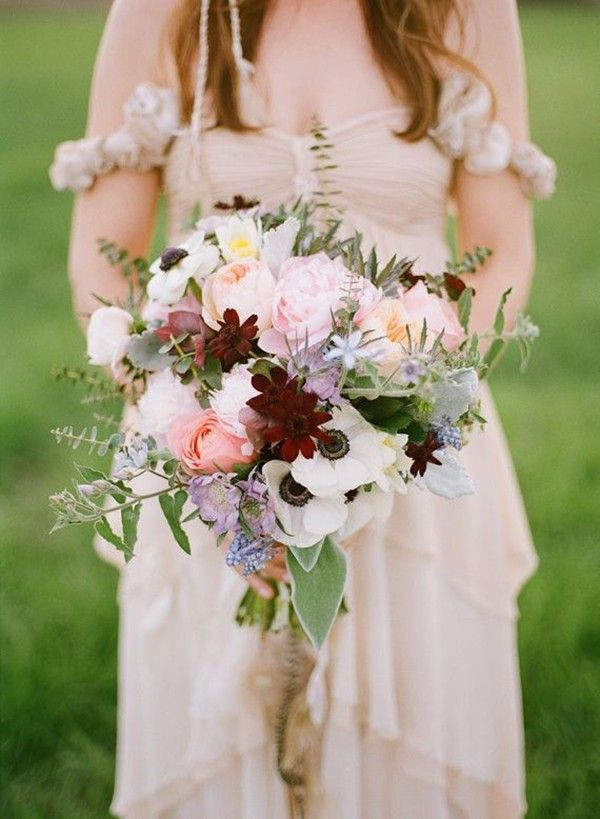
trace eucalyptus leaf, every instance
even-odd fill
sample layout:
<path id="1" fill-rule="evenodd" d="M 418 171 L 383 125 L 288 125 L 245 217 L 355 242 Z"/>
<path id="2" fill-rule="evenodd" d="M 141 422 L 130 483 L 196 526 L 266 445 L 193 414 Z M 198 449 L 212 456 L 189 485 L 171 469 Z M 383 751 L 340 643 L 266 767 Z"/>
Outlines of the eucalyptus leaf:
<path id="1" fill-rule="evenodd" d="M 190 369 L 192 365 L 194 360 L 194 356 L 190 354 L 185 356 L 178 361 L 175 367 L 177 373 L 181 375 L 185 375 Z"/>
<path id="2" fill-rule="evenodd" d="M 291 550 L 287 549 L 287 566 L 292 579 L 292 602 L 300 623 L 314 646 L 318 649 L 323 645 L 336 617 L 342 600 L 347 570 L 345 553 L 327 536 L 324 541 L 317 561 L 311 571 L 307 572 L 298 561 Z"/>
<path id="3" fill-rule="evenodd" d="M 163 343 L 155 334 L 153 330 L 146 330 L 140 334 L 132 336 L 127 345 L 126 354 L 131 363 L 136 367 L 145 370 L 157 372 L 167 368 L 170 364 L 171 360 L 169 356 L 161 352 L 163 347 Z"/>
<path id="4" fill-rule="evenodd" d="M 212 355 L 206 355 L 205 363 L 199 374 L 201 379 L 211 388 L 215 390 L 221 389 L 222 377 L 222 369 L 220 361 Z"/>
<path id="5" fill-rule="evenodd" d="M 402 431 L 412 422 L 412 418 L 409 414 L 400 409 L 397 413 L 383 420 L 373 422 L 376 427 L 390 434 L 394 435 Z"/>

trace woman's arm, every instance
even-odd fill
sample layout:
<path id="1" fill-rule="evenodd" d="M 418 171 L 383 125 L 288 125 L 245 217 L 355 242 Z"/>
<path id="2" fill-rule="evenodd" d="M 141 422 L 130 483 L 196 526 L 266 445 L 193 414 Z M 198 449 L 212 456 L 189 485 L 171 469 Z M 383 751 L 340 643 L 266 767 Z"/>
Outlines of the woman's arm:
<path id="1" fill-rule="evenodd" d="M 134 256 L 147 254 L 152 236 L 160 179 L 159 170 L 142 172 L 117 170 L 97 179 L 90 190 L 77 195 L 74 208 L 69 258 L 69 269 L 75 310 L 82 323 L 86 322 L 91 312 L 99 306 L 92 292 L 114 301 L 126 293 L 126 284 L 118 269 L 110 266 L 98 252 L 97 239 L 105 238 L 124 248 Z M 144 82 L 166 83 L 161 71 L 162 31 L 174 0 L 116 0 L 111 9 L 98 54 L 92 86 L 87 132 L 87 136 L 105 136 L 122 125 L 122 105 L 137 84 Z"/>
<path id="2" fill-rule="evenodd" d="M 512 326 L 517 312 L 525 306 L 534 265 L 534 247 L 531 204 L 522 191 L 518 175 L 508 170 L 493 176 L 477 176 L 466 171 L 461 164 L 457 171 L 455 196 L 458 210 L 460 251 L 472 250 L 475 245 L 487 246 L 493 250 L 493 255 L 482 269 L 472 277 L 472 285 L 478 290 L 474 304 L 473 329 L 480 331 L 490 327 L 501 294 L 511 286 L 512 292 L 506 310 L 507 324 Z M 495 119 L 504 124 L 515 141 L 528 139 L 528 124 L 524 64 L 516 0 L 471 0 L 465 8 L 465 39 L 461 52 L 479 67 L 491 84 L 496 97 Z"/>

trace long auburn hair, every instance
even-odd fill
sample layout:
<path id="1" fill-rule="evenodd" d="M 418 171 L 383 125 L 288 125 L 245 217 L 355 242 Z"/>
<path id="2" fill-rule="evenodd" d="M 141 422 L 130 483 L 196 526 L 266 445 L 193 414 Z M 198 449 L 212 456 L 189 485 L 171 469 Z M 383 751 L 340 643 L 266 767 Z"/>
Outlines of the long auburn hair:
<path id="1" fill-rule="evenodd" d="M 393 92 L 409 104 L 412 114 L 406 129 L 399 135 L 409 141 L 419 141 L 435 122 L 440 90 L 440 82 L 436 67 L 442 61 L 452 63 L 480 76 L 476 66 L 446 45 L 444 37 L 450 17 L 454 17 L 458 32 L 462 35 L 462 22 L 458 0 L 359 0 L 371 45 L 384 75 Z M 236 89 L 237 75 L 232 48 L 228 0 L 214 0 L 210 3 L 209 24 L 209 60 L 207 86 L 218 124 L 234 131 L 248 130 L 238 110 Z M 199 0 L 179 0 L 170 19 L 167 31 L 167 45 L 177 70 L 184 119 L 190 119 L 194 99 L 194 68 L 198 53 Z M 269 0 L 238 0 L 240 13 L 244 55 L 250 60 L 254 59 Z"/>

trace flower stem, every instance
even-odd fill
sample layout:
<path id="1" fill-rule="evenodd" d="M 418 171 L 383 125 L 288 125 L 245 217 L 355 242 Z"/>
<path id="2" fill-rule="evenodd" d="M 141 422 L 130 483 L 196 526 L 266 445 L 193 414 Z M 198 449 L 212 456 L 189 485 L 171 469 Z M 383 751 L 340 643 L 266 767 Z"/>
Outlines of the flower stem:
<path id="1" fill-rule="evenodd" d="M 105 515 L 125 509 L 145 500 L 169 493 L 176 489 L 183 488 L 183 484 L 179 484 L 174 486 L 170 486 L 167 488 L 143 495 L 137 495 L 130 501 L 102 510 L 102 514 Z"/>

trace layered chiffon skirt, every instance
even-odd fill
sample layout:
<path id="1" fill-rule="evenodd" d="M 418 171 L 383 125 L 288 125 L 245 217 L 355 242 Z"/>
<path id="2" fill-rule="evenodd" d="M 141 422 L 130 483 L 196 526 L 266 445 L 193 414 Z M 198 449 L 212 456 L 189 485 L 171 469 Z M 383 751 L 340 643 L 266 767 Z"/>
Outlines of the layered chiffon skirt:
<path id="1" fill-rule="evenodd" d="M 306 810 L 308 817 L 347 819 L 406 817 L 413 819 L 509 819 L 523 815 L 522 724 L 517 654 L 515 642 L 516 594 L 537 563 L 499 421 L 484 389 L 485 432 L 476 431 L 461 456 L 475 483 L 477 494 L 449 502 L 411 486 L 407 495 L 397 497 L 392 515 L 385 523 L 372 523 L 344 543 L 348 557 L 347 613 L 339 617 L 312 673 L 310 688 L 311 706 L 321 725 L 320 765 Z M 189 525 L 193 551 L 189 557 L 175 545 L 158 506 L 149 503 L 140 519 L 138 554 L 123 570 L 119 590 L 121 613 L 117 784 L 112 811 L 125 819 L 283 819 L 288 816 L 288 794 L 276 771 L 272 700 L 276 689 L 268 642 L 254 629 L 237 627 L 233 618 L 246 584 L 227 568 L 211 534 L 198 520 Z"/>

